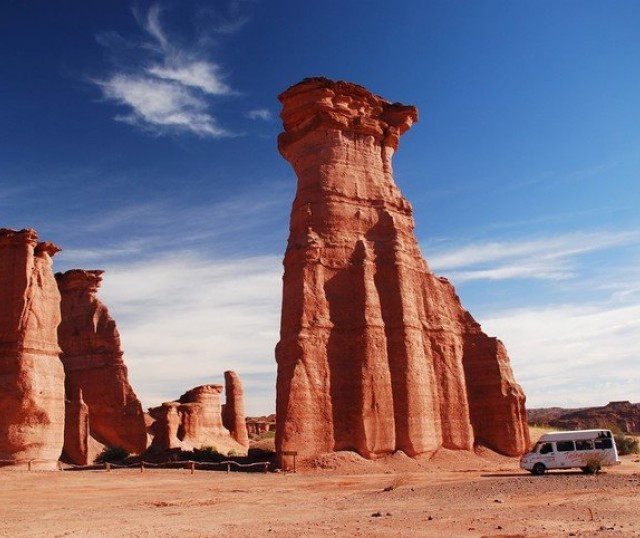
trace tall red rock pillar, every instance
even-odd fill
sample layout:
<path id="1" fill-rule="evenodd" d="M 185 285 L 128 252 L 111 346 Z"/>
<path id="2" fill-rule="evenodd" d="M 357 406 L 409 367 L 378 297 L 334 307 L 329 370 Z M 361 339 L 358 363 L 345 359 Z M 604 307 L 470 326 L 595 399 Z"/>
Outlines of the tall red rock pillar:
<path id="1" fill-rule="evenodd" d="M 295 450 L 302 458 L 333 450 L 355 450 L 369 459 L 401 449 L 411 456 L 436 449 L 442 444 L 435 372 L 423 334 L 418 299 L 422 294 L 422 275 L 426 269 L 414 237 L 411 207 L 393 182 L 391 160 L 401 135 L 418 119 L 415 107 L 392 104 L 354 84 L 318 79 L 308 79 L 282 93 L 284 131 L 279 138 L 279 151 L 291 163 L 299 179 L 291 216 L 290 234 L 285 259 L 281 336 L 276 352 L 278 367 L 277 400 L 277 450 Z"/>
<path id="2" fill-rule="evenodd" d="M 232 371 L 224 371 L 225 385 L 225 395 L 226 401 L 222 408 L 222 418 L 223 426 L 228 429 L 232 438 L 245 448 L 249 449 L 249 440 L 246 422 L 244 403 L 244 395 L 242 383 L 238 375 Z"/>
<path id="3" fill-rule="evenodd" d="M 103 271 L 74 269 L 63 273 L 57 273 L 56 277 L 62 297 L 62 321 L 58 330 L 59 340 L 62 351 L 62 359 L 67 377 L 66 382 L 67 393 L 71 396 L 81 390 L 85 402 L 89 409 L 91 436 L 101 443 L 110 446 L 123 448 L 132 453 L 142 453 L 146 448 L 147 436 L 142 407 L 129 383 L 127 367 L 124 363 L 119 334 L 114 320 L 103 303 L 97 298 L 97 291 L 101 283 Z"/>
<path id="4" fill-rule="evenodd" d="M 415 107 L 391 103 L 354 84 L 317 78 L 304 80 L 280 95 L 285 132 L 279 136 L 279 151 L 290 162 L 298 177 L 284 266 L 281 338 L 275 350 L 278 365 L 276 449 L 280 451 L 296 451 L 302 459 L 333 450 L 353 450 L 370 459 L 398 450 L 413 456 L 443 448 L 469 450 L 478 442 L 506 454 L 521 454 L 529 445 L 523 394 L 513 379 L 507 355 L 498 340 L 488 337 L 461 305 L 451 283 L 432 274 L 420 252 L 415 236 L 411 205 L 402 196 L 393 179 L 391 161 L 401 136 L 418 119 Z"/>
<path id="5" fill-rule="evenodd" d="M 0 459 L 33 459 L 57 461 L 61 454 L 64 437 L 64 372 L 57 337 L 57 328 L 60 321 L 60 295 L 53 275 L 51 257 L 61 249 L 51 243 L 39 241 L 35 230 L 27 229 L 19 231 L 0 229 Z"/>

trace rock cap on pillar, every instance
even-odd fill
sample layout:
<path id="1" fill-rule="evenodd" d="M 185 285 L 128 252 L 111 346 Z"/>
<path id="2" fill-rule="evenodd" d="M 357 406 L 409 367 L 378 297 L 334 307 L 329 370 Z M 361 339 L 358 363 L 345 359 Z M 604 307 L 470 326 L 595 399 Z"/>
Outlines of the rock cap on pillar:
<path id="1" fill-rule="evenodd" d="M 418 120 L 418 111 L 414 106 L 391 102 L 370 92 L 360 85 L 343 81 L 333 81 L 324 77 L 310 77 L 292 86 L 279 95 L 279 100 L 286 105 L 280 114 L 285 131 L 278 136 L 279 151 L 286 159 L 289 146 L 312 131 L 324 128 L 343 130 L 362 135 L 373 136 L 377 142 L 396 150 L 401 136 Z"/>

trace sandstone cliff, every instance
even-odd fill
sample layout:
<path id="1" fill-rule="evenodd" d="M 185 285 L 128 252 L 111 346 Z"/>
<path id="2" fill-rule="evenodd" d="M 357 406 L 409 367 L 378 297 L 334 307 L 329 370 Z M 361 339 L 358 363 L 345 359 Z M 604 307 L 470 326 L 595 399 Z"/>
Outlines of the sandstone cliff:
<path id="1" fill-rule="evenodd" d="M 127 367 L 124 363 L 119 334 L 115 322 L 104 305 L 97 296 L 97 291 L 101 283 L 103 271 L 74 269 L 63 273 L 57 273 L 56 277 L 62 298 L 61 306 L 62 321 L 58 329 L 59 342 L 62 349 L 62 360 L 66 374 L 66 392 L 72 403 L 80 389 L 89 413 L 90 435 L 104 445 L 123 448 L 132 453 L 141 453 L 147 446 L 147 436 L 142 407 L 129 383 Z"/>
<path id="2" fill-rule="evenodd" d="M 61 453 L 64 439 L 64 371 L 59 356 L 60 351 L 57 339 L 57 328 L 60 321 L 60 295 L 53 275 L 51 257 L 60 249 L 49 242 L 39 242 L 36 232 L 30 229 L 20 230 L 0 229 L 0 331 L 0 459 L 36 459 L 57 461 Z"/>
<path id="3" fill-rule="evenodd" d="M 370 459 L 399 450 L 413 456 L 444 448 L 469 450 L 478 442 L 507 455 L 517 455 L 527 450 L 529 442 L 523 392 L 513 379 L 505 349 L 497 339 L 488 337 L 462 306 L 450 282 L 433 274 L 422 257 L 413 230 L 412 208 L 394 183 L 391 162 L 401 136 L 417 119 L 416 108 L 388 102 L 357 85 L 318 78 L 305 80 L 280 95 L 284 131 L 279 138 L 279 150 L 294 169 L 299 180 L 291 214 L 290 234 L 284 264 L 281 338 L 275 351 L 278 364 L 277 399 L 277 450 L 295 450 L 303 458 L 334 450 L 353 450 Z"/>
<path id="4" fill-rule="evenodd" d="M 160 406 L 149 409 L 149 413 L 155 421 L 152 425 L 153 439 L 149 451 L 156 454 L 176 449 L 188 451 L 210 447 L 223 454 L 233 451 L 240 455 L 246 455 L 247 449 L 236 441 L 222 423 L 222 412 L 220 400 L 220 395 L 223 389 L 222 385 L 210 384 L 196 387 L 186 392 L 176 401 L 164 403 Z"/>

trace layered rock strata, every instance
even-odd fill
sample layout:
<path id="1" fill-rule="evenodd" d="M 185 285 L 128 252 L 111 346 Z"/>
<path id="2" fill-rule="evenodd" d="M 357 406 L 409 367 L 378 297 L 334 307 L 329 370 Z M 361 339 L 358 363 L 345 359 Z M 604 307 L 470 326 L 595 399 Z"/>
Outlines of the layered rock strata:
<path id="1" fill-rule="evenodd" d="M 223 389 L 222 385 L 210 384 L 196 387 L 186 392 L 176 401 L 164 403 L 160 406 L 149 409 L 149 413 L 155 421 L 152 426 L 153 438 L 149 451 L 153 453 L 161 453 L 177 449 L 188 451 L 210 447 L 223 454 L 227 454 L 232 451 L 239 455 L 247 453 L 246 447 L 237 442 L 223 425 L 222 420 L 220 396 Z"/>
<path id="2" fill-rule="evenodd" d="M 225 382 L 225 403 L 222 407 L 222 421 L 225 428 L 229 431 L 232 438 L 245 448 L 249 448 L 249 440 L 246 421 L 244 405 L 244 393 L 241 380 L 235 372 L 231 371 L 224 372 Z"/>
<path id="3" fill-rule="evenodd" d="M 66 391 L 71 403 L 80 389 L 89 411 L 90 435 L 100 443 L 112 447 L 121 447 L 132 453 L 142 453 L 147 445 L 147 435 L 142 407 L 128 380 L 128 371 L 124 362 L 119 333 L 115 322 L 104 305 L 96 295 L 101 283 L 103 271 L 74 269 L 63 273 L 57 273 L 56 278 L 62 299 L 61 303 L 62 321 L 58 329 L 58 337 L 62 352 L 61 356 L 66 374 Z"/>
<path id="4" fill-rule="evenodd" d="M 60 321 L 60 296 L 52 270 L 52 256 L 61 249 L 48 242 L 39 242 L 36 232 L 31 229 L 20 230 L 0 229 L 0 360 L 0 460 L 47 460 L 53 467 L 61 454 L 64 437 L 64 372 L 57 337 L 57 328 Z"/>
<path id="5" fill-rule="evenodd" d="M 391 103 L 354 84 L 317 78 L 304 80 L 281 94 L 284 131 L 279 138 L 279 151 L 290 162 L 299 180 L 291 214 L 290 233 L 284 264 L 281 338 L 275 351 L 278 365 L 276 446 L 279 451 L 296 451 L 302 459 L 333 450 L 354 450 L 369 459 L 400 450 L 413 457 L 442 448 L 469 450 L 478 442 L 506 455 L 519 455 L 529 447 L 524 394 L 514 380 L 504 347 L 497 339 L 488 337 L 462 306 L 450 282 L 434 275 L 423 258 L 415 237 L 411 206 L 394 183 L 391 162 L 401 136 L 418 118 L 415 107 Z"/>

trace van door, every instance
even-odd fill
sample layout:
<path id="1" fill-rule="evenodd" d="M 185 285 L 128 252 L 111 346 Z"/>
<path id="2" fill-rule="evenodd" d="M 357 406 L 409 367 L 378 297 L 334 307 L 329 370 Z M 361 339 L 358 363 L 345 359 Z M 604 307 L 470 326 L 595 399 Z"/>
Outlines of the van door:
<path id="1" fill-rule="evenodd" d="M 574 441 L 568 440 L 564 441 L 556 441 L 556 458 L 557 468 L 570 468 L 576 466 L 574 458 L 576 454 Z"/>
<path id="2" fill-rule="evenodd" d="M 538 461 L 544 464 L 547 469 L 553 469 L 557 468 L 556 463 L 556 456 L 554 447 L 554 443 L 550 442 L 545 442 L 540 446 L 539 453 Z"/>

